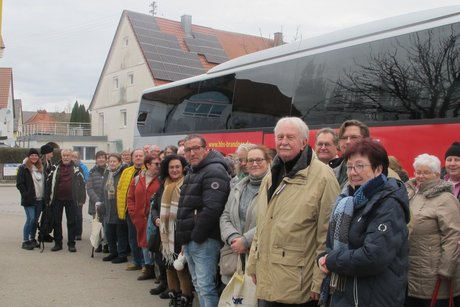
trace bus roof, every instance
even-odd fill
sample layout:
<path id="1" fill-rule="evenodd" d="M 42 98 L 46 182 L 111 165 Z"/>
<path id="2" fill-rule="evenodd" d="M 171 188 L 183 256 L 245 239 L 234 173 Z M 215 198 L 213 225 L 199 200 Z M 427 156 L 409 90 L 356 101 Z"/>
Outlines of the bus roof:
<path id="1" fill-rule="evenodd" d="M 317 49 L 354 40 L 363 39 L 390 32 L 405 29 L 454 17 L 457 18 L 460 16 L 460 5 L 449 6 L 432 9 L 406 14 L 396 16 L 358 25 L 345 29 L 298 41 L 272 48 L 245 55 L 228 61 L 214 67 L 204 74 L 147 89 L 142 93 L 144 94 L 159 90 L 167 89 L 176 86 L 195 82 L 231 73 L 238 69 L 239 67 L 246 66 L 291 55 L 298 53 L 311 51 Z"/>

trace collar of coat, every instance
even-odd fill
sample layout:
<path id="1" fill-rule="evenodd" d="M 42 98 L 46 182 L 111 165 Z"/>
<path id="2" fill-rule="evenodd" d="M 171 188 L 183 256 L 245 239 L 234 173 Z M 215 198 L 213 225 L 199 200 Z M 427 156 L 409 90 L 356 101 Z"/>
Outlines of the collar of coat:
<path id="1" fill-rule="evenodd" d="M 431 180 L 427 182 L 422 183 L 418 188 L 419 188 L 419 193 L 420 193 L 425 197 L 429 199 L 437 196 L 440 194 L 445 192 L 453 194 L 453 189 L 454 187 L 452 182 L 445 181 L 441 179 L 437 179 L 435 180 Z M 417 180 L 413 179 L 407 183 L 408 186 L 414 190 L 416 190 L 416 181 Z"/>

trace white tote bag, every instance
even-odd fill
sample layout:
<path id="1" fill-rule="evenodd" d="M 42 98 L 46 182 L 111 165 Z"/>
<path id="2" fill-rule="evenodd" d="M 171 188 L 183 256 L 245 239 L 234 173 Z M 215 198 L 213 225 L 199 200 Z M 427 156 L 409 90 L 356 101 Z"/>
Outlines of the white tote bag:
<path id="1" fill-rule="evenodd" d="M 237 269 L 222 293 L 219 302 L 218 307 L 257 307 L 256 286 L 253 282 L 251 277 L 245 274 L 245 272 L 243 271 L 240 257 L 238 257 Z"/>

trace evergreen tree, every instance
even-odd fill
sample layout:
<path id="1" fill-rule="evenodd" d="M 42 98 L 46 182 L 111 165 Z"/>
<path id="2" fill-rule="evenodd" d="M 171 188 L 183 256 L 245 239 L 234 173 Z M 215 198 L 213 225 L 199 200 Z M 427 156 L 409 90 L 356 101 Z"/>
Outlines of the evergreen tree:
<path id="1" fill-rule="evenodd" d="M 70 118 L 70 122 L 78 122 L 79 120 L 78 121 L 78 116 L 79 108 L 78 101 L 76 101 L 72 109 Z"/>

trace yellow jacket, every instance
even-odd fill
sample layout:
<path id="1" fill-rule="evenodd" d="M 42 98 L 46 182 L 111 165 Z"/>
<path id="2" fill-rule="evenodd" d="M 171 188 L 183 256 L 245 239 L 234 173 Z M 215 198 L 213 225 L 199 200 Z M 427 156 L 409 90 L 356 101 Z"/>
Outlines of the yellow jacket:
<path id="1" fill-rule="evenodd" d="M 130 166 L 123 170 L 118 183 L 117 188 L 117 210 L 118 218 L 122 220 L 126 220 L 127 202 L 127 197 L 130 184 L 137 170 L 134 166 Z M 143 164 L 141 170 L 146 169 Z"/>

